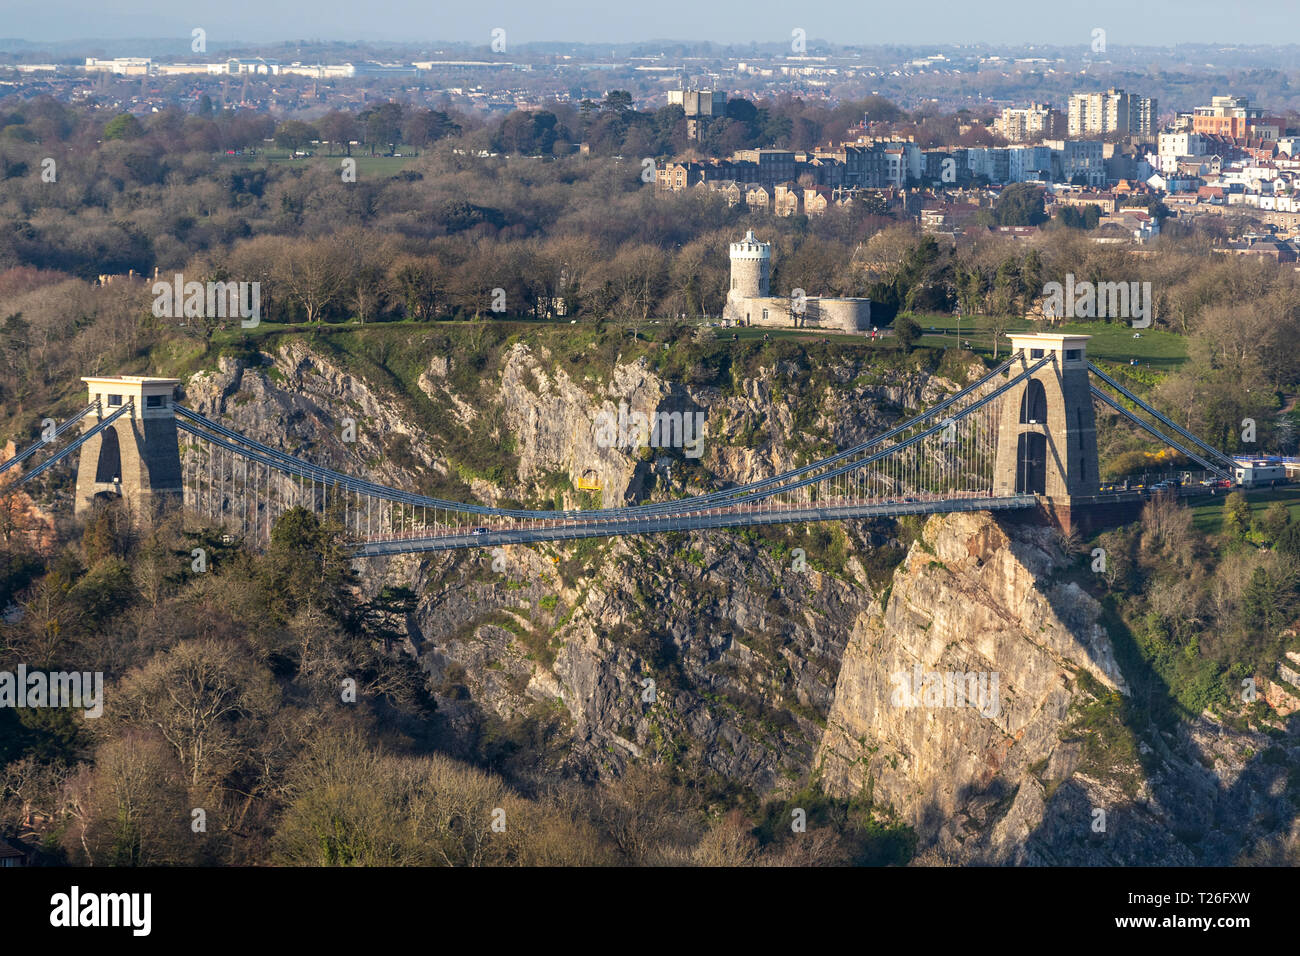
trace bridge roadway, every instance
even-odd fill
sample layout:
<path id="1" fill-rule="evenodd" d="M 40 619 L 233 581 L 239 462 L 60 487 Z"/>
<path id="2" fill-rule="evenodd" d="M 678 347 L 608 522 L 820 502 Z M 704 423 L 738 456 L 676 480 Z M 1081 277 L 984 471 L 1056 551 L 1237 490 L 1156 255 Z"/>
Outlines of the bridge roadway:
<path id="1" fill-rule="evenodd" d="M 569 539 L 783 523 L 825 521 L 986 510 L 997 511 L 1035 507 L 1035 495 L 993 496 L 980 492 L 951 492 L 941 495 L 914 494 L 907 497 L 869 501 L 829 500 L 814 504 L 774 506 L 759 502 L 683 514 L 658 514 L 642 517 L 633 515 L 589 521 L 580 518 L 521 520 L 508 529 L 485 524 L 486 533 L 474 534 L 459 529 L 435 531 L 419 530 L 400 536 L 375 537 L 356 543 L 355 557 L 367 557 Z"/>

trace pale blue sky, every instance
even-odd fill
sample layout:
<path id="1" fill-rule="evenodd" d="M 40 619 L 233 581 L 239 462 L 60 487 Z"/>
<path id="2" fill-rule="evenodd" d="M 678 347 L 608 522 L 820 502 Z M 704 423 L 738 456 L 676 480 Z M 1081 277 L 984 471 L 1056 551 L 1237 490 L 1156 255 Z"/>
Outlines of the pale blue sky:
<path id="1" fill-rule="evenodd" d="M 1300 42 L 1300 6 L 1293 0 L 1246 6 L 1218 0 L 1097 0 L 1054 4 L 1045 0 L 919 0 L 828 0 L 810 5 L 783 0 L 665 5 L 642 0 L 474 0 L 451 3 L 408 0 L 17 0 L 0 0 L 0 37 L 33 40 L 109 39 L 177 35 L 187 48 L 191 28 L 206 28 L 210 41 L 258 42 L 288 39 L 450 41 L 488 42 L 493 27 L 506 28 L 508 41 L 626 42 L 662 38 L 729 43 L 788 40 L 793 27 L 806 29 L 808 37 L 850 44 L 914 44 L 968 42 L 1088 45 L 1093 27 L 1103 27 L 1112 45 L 1161 45 L 1180 42 L 1289 44 Z M 673 23 L 664 11 L 683 13 L 689 22 Z"/>

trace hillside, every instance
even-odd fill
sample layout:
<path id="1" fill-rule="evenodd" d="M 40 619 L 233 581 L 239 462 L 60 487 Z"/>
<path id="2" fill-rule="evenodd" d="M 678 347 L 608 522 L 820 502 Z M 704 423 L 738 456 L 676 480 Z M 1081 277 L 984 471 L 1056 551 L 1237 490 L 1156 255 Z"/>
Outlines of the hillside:
<path id="1" fill-rule="evenodd" d="M 1151 616 L 1140 584 L 1174 570 L 1134 538 L 1124 585 L 1085 574 L 1088 545 L 1040 528 L 973 514 L 943 517 L 621 538 L 363 561 L 353 582 L 329 585 L 343 609 L 312 610 L 331 574 L 328 560 L 297 585 L 318 596 L 264 613 L 254 630 L 241 632 L 245 584 L 272 573 L 278 554 L 218 560 L 214 587 L 238 599 L 206 628 L 263 659 L 285 702 L 357 729 L 329 700 L 329 674 L 365 673 L 361 730 L 374 718 L 402 729 L 388 744 L 412 760 L 434 753 L 498 774 L 507 787 L 553 812 L 557 785 L 578 787 L 581 825 L 609 834 L 611 804 L 679 807 L 682 827 L 634 850 L 590 838 L 623 859 L 694 860 L 741 819 L 757 853 L 794 853 L 783 831 L 792 809 L 807 809 L 811 827 L 842 841 L 814 861 L 1037 863 L 1230 863 L 1285 841 L 1300 792 L 1292 767 L 1297 730 L 1260 705 L 1234 705 L 1228 652 L 1192 645 L 1203 710 L 1188 710 L 1194 679 L 1168 669 L 1143 630 Z M 545 327 L 524 331 L 472 325 L 427 333 L 408 327 L 320 335 L 281 333 L 184 375 L 187 405 L 273 447 L 396 487 L 501 505 L 568 508 L 679 496 L 765 476 L 862 440 L 978 375 L 981 363 L 936 365 L 936 355 L 790 341 L 729 343 L 669 334 L 648 343 Z M 668 448 L 649 455 L 592 441 L 591 421 L 621 400 L 649 411 L 703 412 L 709 436 L 698 459 Z M 96 653 L 113 682 L 138 682 L 169 644 L 139 644 L 122 626 L 141 617 L 142 572 L 127 570 L 110 639 Z M 978 707 L 922 701 L 928 674 L 984 676 Z M 161 587 L 153 610 L 178 620 L 178 639 L 195 627 L 176 607 L 210 590 L 201 579 Z M 255 801 L 271 846 L 283 847 L 282 800 L 270 788 Z M 209 851 L 257 860 L 267 850 L 226 834 L 224 822 Z M 115 559 L 87 537 L 84 587 Z M 319 612 L 345 643 L 308 652 Z M 247 771 L 210 777 L 196 769 L 189 785 L 221 792 Z M 316 751 L 291 743 L 268 784 Z M 921 706 L 898 701 L 900 674 L 913 681 Z M 95 737 L 66 742 L 65 760 L 89 753 Z M 72 636 L 54 654 L 86 653 L 88 645 Z M 339 439 L 344 417 L 357 421 L 356 443 Z M 137 719 L 109 701 L 115 728 Z M 146 541 L 109 546 L 130 559 Z M 1201 552 L 1201 575 L 1220 572 L 1214 559 Z M 273 706 L 247 732 L 277 717 Z"/>

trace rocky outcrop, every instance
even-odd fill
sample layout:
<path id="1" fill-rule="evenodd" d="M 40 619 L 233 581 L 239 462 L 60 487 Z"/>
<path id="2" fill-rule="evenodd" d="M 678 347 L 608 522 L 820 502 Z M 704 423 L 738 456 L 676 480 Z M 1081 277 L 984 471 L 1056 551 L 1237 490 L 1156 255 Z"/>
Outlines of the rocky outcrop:
<path id="1" fill-rule="evenodd" d="M 463 700 L 449 687 L 439 708 L 468 727 L 484 716 L 563 710 L 571 737 L 563 760 L 569 771 L 591 776 L 619 772 L 626 760 L 648 754 L 725 780 L 728 786 L 762 795 L 805 776 L 821 736 L 849 624 L 872 599 L 872 593 L 848 580 L 812 570 L 796 571 L 757 544 L 704 534 L 668 539 L 612 539 L 586 554 L 581 572 L 570 578 L 535 549 L 505 549 L 494 593 L 466 617 L 455 613 L 461 598 L 431 600 L 419 613 L 431 686 L 442 688 L 452 676 L 469 687 Z M 476 584 L 457 586 L 444 578 L 446 589 L 483 597 Z M 480 659 L 484 647 L 492 647 L 490 664 Z"/>
<path id="2" fill-rule="evenodd" d="M 828 791 L 845 797 L 865 793 L 878 805 L 888 805 L 916 829 L 924 847 L 944 860 L 967 863 L 1106 865 L 1227 864 L 1287 813 L 1286 787 L 1278 779 L 1283 750 L 1272 747 L 1273 761 L 1251 759 L 1271 743 L 1261 732 L 1229 728 L 1206 715 L 1163 732 L 1142 720 L 1130 724 L 1123 698 L 1130 693 L 1094 599 L 1070 579 L 1071 559 L 1049 529 L 1000 522 L 986 513 L 933 516 L 895 573 L 888 599 L 859 615 L 847 643 L 815 771 Z"/>
<path id="3" fill-rule="evenodd" d="M 646 474 L 633 447 L 617 442 L 601 441 L 596 426 L 600 412 L 618 416 L 617 400 L 593 397 L 561 367 L 552 369 L 546 355 L 538 355 L 521 343 L 512 347 L 505 362 L 499 393 L 509 429 L 515 437 L 520 458 L 519 479 L 530 483 L 554 472 L 563 473 L 572 486 L 599 490 L 603 507 L 617 507 L 641 495 Z M 650 415 L 682 410 L 683 396 L 673 396 L 666 383 L 647 373 L 643 363 L 617 366 L 605 391 L 622 399 L 626 406 Z"/>
<path id="4" fill-rule="evenodd" d="M 403 412 L 403 403 L 391 392 L 382 391 L 334 364 L 301 341 L 292 340 L 264 358 L 264 364 L 251 366 L 240 360 L 222 357 L 215 370 L 194 374 L 185 385 L 186 405 L 203 416 L 233 424 L 240 432 L 263 443 L 319 464 L 388 484 L 411 483 L 411 464 L 445 473 L 448 466 L 426 442 L 422 433 Z M 390 453 L 394 440 L 400 437 L 415 461 L 403 461 Z M 345 432 L 348 420 L 356 427 Z"/>
<path id="5" fill-rule="evenodd" d="M 1126 690 L 1098 616 L 1098 605 L 1076 586 L 1044 587 L 1065 559 L 1047 528 L 1003 528 L 989 514 L 961 514 L 932 517 L 895 576 L 888 602 L 861 615 L 849 638 L 820 755 L 822 778 L 829 791 L 846 795 L 870 789 L 875 800 L 890 804 L 926 836 L 951 825 L 960 813 L 1027 773 L 1028 766 L 1052 759 L 1072 698 L 1075 675 L 1084 670 L 1105 686 Z"/>

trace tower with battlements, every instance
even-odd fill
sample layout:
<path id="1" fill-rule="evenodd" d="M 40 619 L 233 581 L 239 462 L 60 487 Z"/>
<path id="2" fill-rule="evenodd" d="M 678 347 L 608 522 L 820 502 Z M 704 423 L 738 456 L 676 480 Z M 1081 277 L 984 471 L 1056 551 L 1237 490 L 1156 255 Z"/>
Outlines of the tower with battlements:
<path id="1" fill-rule="evenodd" d="M 832 298 L 808 295 L 804 292 L 774 297 L 770 294 L 772 255 L 771 244 L 757 239 L 751 228 L 742 240 L 730 244 L 731 279 L 722 318 L 740 325 L 750 326 L 815 328 L 841 331 L 860 332 L 870 329 L 870 298 Z"/>
<path id="2" fill-rule="evenodd" d="M 130 376 L 83 377 L 89 388 L 89 401 L 99 406 L 84 418 L 83 431 L 88 431 L 128 404 L 131 408 L 111 425 L 81 444 L 74 511 L 80 514 L 90 509 L 97 499 L 120 497 L 136 514 L 151 514 L 165 501 L 181 502 L 182 477 L 173 405 L 178 379 Z"/>
<path id="3" fill-rule="evenodd" d="M 724 317 L 737 321 L 745 321 L 747 301 L 751 299 L 763 299 L 769 296 L 771 269 L 771 244 L 757 240 L 751 228 L 742 240 L 730 244 L 731 277 Z"/>

